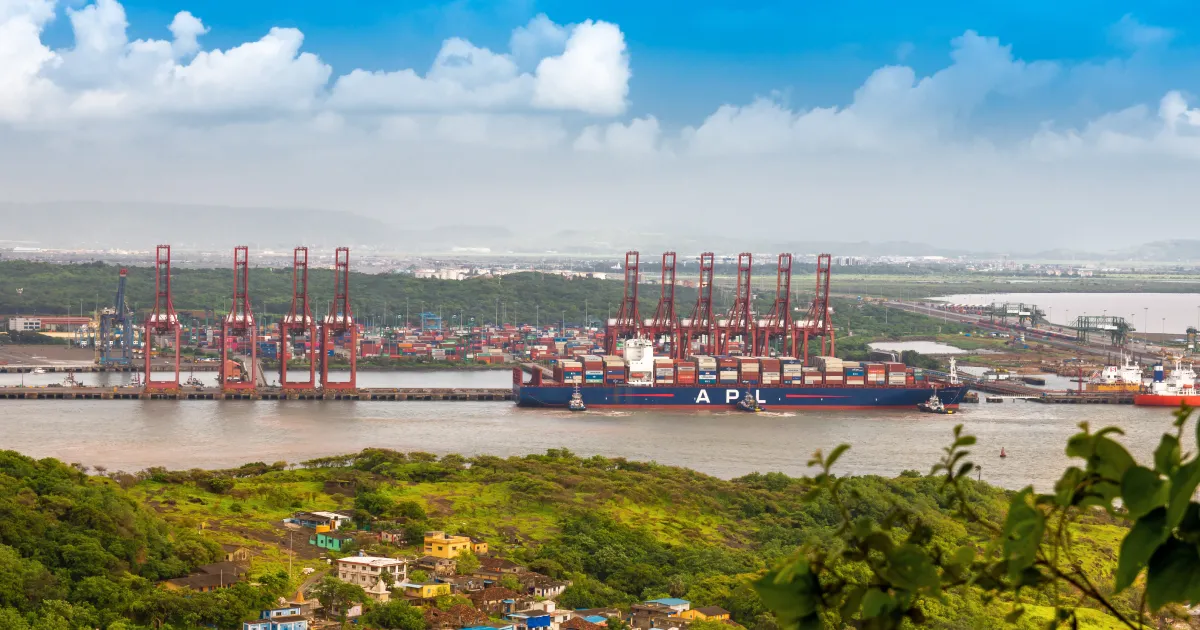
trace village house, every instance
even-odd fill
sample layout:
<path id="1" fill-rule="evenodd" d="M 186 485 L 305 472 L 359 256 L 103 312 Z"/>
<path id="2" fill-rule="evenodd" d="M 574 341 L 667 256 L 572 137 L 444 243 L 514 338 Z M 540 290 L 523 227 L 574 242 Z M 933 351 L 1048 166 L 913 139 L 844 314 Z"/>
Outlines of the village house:
<path id="1" fill-rule="evenodd" d="M 557 580 L 538 573 L 529 572 L 517 575 L 517 578 L 528 593 L 540 598 L 552 599 L 558 596 L 570 586 L 570 581 Z"/>
<path id="2" fill-rule="evenodd" d="M 350 533 L 324 532 L 319 532 L 310 537 L 309 544 L 324 549 L 336 552 L 345 552 L 356 539 L 355 535 Z"/>
<path id="3" fill-rule="evenodd" d="M 483 625 L 462 628 L 461 630 L 516 630 L 515 624 L 509 623 L 503 623 L 494 622 Z"/>
<path id="4" fill-rule="evenodd" d="M 685 603 L 689 609 L 691 603 L 675 598 L 663 598 L 665 599 L 631 605 L 629 613 L 625 616 L 625 621 L 632 627 L 638 630 L 646 630 L 655 629 L 668 630 L 672 628 L 686 628 L 690 621 L 680 617 L 681 608 Z"/>
<path id="5" fill-rule="evenodd" d="M 456 630 L 467 627 L 476 627 L 487 624 L 489 620 L 486 614 L 465 604 L 459 604 L 451 607 L 447 610 L 443 611 L 434 606 L 428 606 L 424 608 L 425 621 L 429 630 Z"/>
<path id="6" fill-rule="evenodd" d="M 589 621 L 581 617 L 573 616 L 560 625 L 560 630 L 605 630 L 607 623 L 607 619 L 604 619 L 604 624 Z"/>
<path id="7" fill-rule="evenodd" d="M 317 530 L 325 529 L 325 531 L 336 529 L 336 521 L 325 513 L 305 512 L 295 512 L 293 516 L 285 521 L 302 527 Z"/>
<path id="8" fill-rule="evenodd" d="M 680 617 L 692 621 L 704 620 L 721 621 L 727 621 L 731 619 L 731 613 L 728 611 L 718 606 L 707 606 L 698 608 L 686 610 L 678 614 Z"/>
<path id="9" fill-rule="evenodd" d="M 451 536 L 442 531 L 430 531 L 425 533 L 423 543 L 424 555 L 447 559 L 452 559 L 465 552 L 471 552 L 479 555 L 488 553 L 488 546 L 486 542 L 476 540 L 466 536 Z"/>
<path id="10" fill-rule="evenodd" d="M 442 576 L 451 576 L 456 574 L 457 562 L 452 559 L 426 555 L 420 558 L 416 562 L 417 567 L 431 572 L 435 575 Z"/>
<path id="11" fill-rule="evenodd" d="M 574 616 L 572 610 L 558 610 L 554 601 L 547 600 L 531 602 L 525 609 L 516 611 L 506 614 L 505 618 L 513 622 L 516 626 L 516 630 L 530 630 L 547 628 L 551 630 L 560 630 L 560 625 Z"/>
<path id="12" fill-rule="evenodd" d="M 242 546 L 227 544 L 221 544 L 224 561 L 229 562 L 245 562 L 249 561 L 250 551 Z"/>
<path id="13" fill-rule="evenodd" d="M 407 564 L 404 560 L 362 555 L 344 557 L 337 561 L 338 578 L 343 581 L 363 587 L 375 599 L 386 602 L 390 595 L 383 576 L 390 575 L 393 583 L 403 582 L 407 574 Z M 383 584 L 382 595 L 379 589 L 379 584 Z"/>
<path id="14" fill-rule="evenodd" d="M 396 584 L 395 588 L 402 589 L 405 597 L 414 600 L 431 600 L 437 597 L 451 594 L 451 586 L 446 583 L 432 581 L 420 583 L 412 582 L 406 580 Z"/>
<path id="15" fill-rule="evenodd" d="M 302 613 L 302 605 L 293 603 L 275 608 L 262 611 L 258 620 L 243 623 L 242 630 L 309 630 L 309 621 Z"/>
<path id="16" fill-rule="evenodd" d="M 452 591 L 457 594 L 468 594 L 481 591 L 486 587 L 485 580 L 481 578 L 472 576 L 447 576 L 445 577 L 438 577 L 437 581 L 443 582 L 451 585 Z"/>
<path id="17" fill-rule="evenodd" d="M 479 558 L 480 562 L 480 569 L 500 574 L 518 574 L 526 571 L 525 567 L 521 566 L 510 560 L 496 557 L 485 556 Z"/>
<path id="18" fill-rule="evenodd" d="M 688 600 L 677 598 L 660 598 L 660 599 L 647 600 L 646 604 L 658 604 L 670 608 L 678 614 L 690 609 L 691 605 Z"/>
<path id="19" fill-rule="evenodd" d="M 409 543 L 405 530 L 399 529 L 390 529 L 379 532 L 379 537 L 382 542 L 399 546 L 407 545 Z"/>
<path id="20" fill-rule="evenodd" d="M 529 603 L 528 598 L 507 588 L 496 586 L 490 586 L 478 592 L 467 595 L 476 608 L 492 616 L 498 616 L 512 612 L 516 609 L 514 605 L 520 602 L 522 608 Z"/>
<path id="21" fill-rule="evenodd" d="M 596 608 L 592 609 L 577 609 L 573 611 L 574 616 L 599 625 L 605 625 L 608 619 L 614 617 L 620 619 L 622 616 L 622 610 L 615 608 Z"/>

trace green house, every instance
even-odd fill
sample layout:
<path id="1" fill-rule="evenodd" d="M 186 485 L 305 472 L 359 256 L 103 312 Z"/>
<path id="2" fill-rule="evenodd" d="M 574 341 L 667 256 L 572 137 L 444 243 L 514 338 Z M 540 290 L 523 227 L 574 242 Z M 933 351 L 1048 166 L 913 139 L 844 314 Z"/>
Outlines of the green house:
<path id="1" fill-rule="evenodd" d="M 352 535 L 333 532 L 321 532 L 310 538 L 309 544 L 332 551 L 338 552 L 342 552 L 347 549 L 354 540 Z"/>

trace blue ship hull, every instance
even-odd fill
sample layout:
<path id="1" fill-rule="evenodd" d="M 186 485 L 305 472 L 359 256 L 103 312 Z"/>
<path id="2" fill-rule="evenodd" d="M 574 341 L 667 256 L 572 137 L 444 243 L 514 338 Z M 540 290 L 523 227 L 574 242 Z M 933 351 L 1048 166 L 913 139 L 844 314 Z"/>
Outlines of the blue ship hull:
<path id="1" fill-rule="evenodd" d="M 723 386 L 678 386 L 634 387 L 619 385 L 591 385 L 578 388 L 588 408 L 617 407 L 687 407 L 729 409 L 749 391 L 766 408 L 870 409 L 877 408 L 902 408 L 915 409 L 917 404 L 928 400 L 934 391 L 934 386 L 855 387 L 759 386 L 727 387 Z M 514 385 L 514 394 L 519 407 L 566 407 L 575 386 L 547 385 Z M 946 407 L 956 408 L 967 392 L 966 386 L 937 386 L 938 397 Z"/>

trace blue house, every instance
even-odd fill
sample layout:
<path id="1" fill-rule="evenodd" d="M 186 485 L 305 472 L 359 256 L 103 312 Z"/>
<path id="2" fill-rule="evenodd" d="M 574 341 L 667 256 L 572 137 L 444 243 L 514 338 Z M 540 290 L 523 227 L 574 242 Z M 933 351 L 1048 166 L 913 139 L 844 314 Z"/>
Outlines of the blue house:
<path id="1" fill-rule="evenodd" d="M 295 603 L 289 605 L 261 611 L 260 618 L 254 621 L 244 622 L 242 630 L 309 630 L 309 622 L 301 613 L 301 606 Z"/>

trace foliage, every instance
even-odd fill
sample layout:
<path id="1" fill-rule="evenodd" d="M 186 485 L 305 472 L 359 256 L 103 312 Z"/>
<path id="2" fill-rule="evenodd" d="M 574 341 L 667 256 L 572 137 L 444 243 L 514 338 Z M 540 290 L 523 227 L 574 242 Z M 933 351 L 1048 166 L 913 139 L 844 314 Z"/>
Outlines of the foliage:
<path id="1" fill-rule="evenodd" d="M 477 556 L 473 553 L 466 551 L 455 557 L 456 563 L 456 571 L 458 575 L 471 575 L 480 568 L 481 562 Z"/>
<path id="2" fill-rule="evenodd" d="M 975 465 L 966 459 L 976 439 L 955 428 L 953 441 L 931 473 L 942 475 L 958 520 L 976 535 L 978 542 L 950 547 L 935 539 L 933 528 L 920 515 L 901 505 L 893 505 L 881 520 L 853 513 L 846 499 L 855 492 L 830 471 L 847 446 L 839 446 L 826 457 L 819 450 L 809 464 L 820 468 L 808 498 L 828 498 L 838 509 L 837 545 L 804 545 L 796 556 L 780 564 L 758 582 L 759 593 L 785 627 L 813 628 L 844 623 L 866 628 L 897 628 L 926 622 L 928 613 L 953 590 L 969 589 L 984 604 L 1009 601 L 1006 621 L 1017 622 L 1028 612 L 1027 603 L 1052 608 L 1049 627 L 1076 626 L 1092 612 L 1080 608 L 1085 601 L 1127 628 L 1140 628 L 1165 607 L 1200 601 L 1200 504 L 1192 500 L 1200 481 L 1200 455 L 1182 455 L 1181 443 L 1191 410 L 1184 408 L 1175 413 L 1174 432 L 1163 433 L 1150 465 L 1142 466 L 1112 437 L 1122 433 L 1114 427 L 1092 433 L 1086 423 L 1067 441 L 1066 454 L 1083 462 L 1067 469 L 1049 494 L 1037 494 L 1031 486 L 1012 494 L 1002 521 L 978 509 L 969 476 Z M 1086 550 L 1076 537 L 1081 525 L 1100 514 L 1132 523 L 1121 543 L 1115 574 L 1089 567 L 1081 556 Z"/>
<path id="3" fill-rule="evenodd" d="M 336 610 L 341 620 L 345 621 L 348 608 L 354 604 L 363 602 L 367 600 L 367 596 L 361 586 L 342 581 L 327 575 L 318 582 L 313 589 L 313 593 L 326 611 Z"/>
<path id="4" fill-rule="evenodd" d="M 417 569 L 408 573 L 408 580 L 414 583 L 424 583 L 429 581 L 430 577 L 428 573 L 423 570 Z"/>
<path id="5" fill-rule="evenodd" d="M 936 370 L 941 368 L 937 359 L 922 354 L 914 350 L 905 350 L 900 355 L 901 362 L 910 367 Z"/>
<path id="6" fill-rule="evenodd" d="M 509 590 L 519 592 L 523 590 L 523 587 L 519 579 L 510 574 L 502 576 L 498 583 L 499 586 Z"/>
<path id="7" fill-rule="evenodd" d="M 365 628 L 389 630 L 425 630 L 427 626 L 422 611 L 403 600 L 397 599 L 371 608 L 361 617 L 360 622 Z"/>

